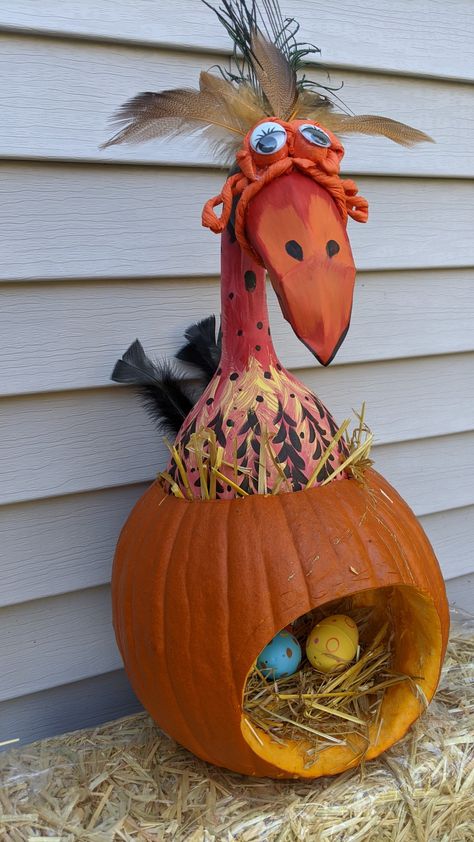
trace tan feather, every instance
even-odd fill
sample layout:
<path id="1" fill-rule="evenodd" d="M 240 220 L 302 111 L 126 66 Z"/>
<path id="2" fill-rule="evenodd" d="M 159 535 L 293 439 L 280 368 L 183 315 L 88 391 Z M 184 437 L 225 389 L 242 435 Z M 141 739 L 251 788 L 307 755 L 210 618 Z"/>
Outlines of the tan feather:
<path id="1" fill-rule="evenodd" d="M 340 126 L 336 129 L 342 133 L 353 133 L 383 136 L 403 146 L 410 147 L 421 142 L 427 142 L 434 143 L 433 139 L 425 133 L 408 125 L 392 119 L 384 117 L 371 115 L 358 115 L 354 116 L 338 115 L 333 115 L 340 120 Z"/>
<path id="2" fill-rule="evenodd" d="M 345 134 L 355 133 L 376 136 L 384 136 L 399 144 L 410 147 L 420 142 L 434 142 L 432 138 L 423 132 L 400 122 L 385 117 L 373 115 L 348 115 L 335 111 L 332 103 L 313 91 L 302 91 L 298 99 L 297 108 L 297 116 L 302 119 L 307 119 L 322 123 L 326 128 L 336 133 Z"/>
<path id="3" fill-rule="evenodd" d="M 295 106 L 295 114 L 296 118 L 313 120 L 317 122 L 334 109 L 334 105 L 327 97 L 312 90 L 300 90 L 298 96 Z"/>
<path id="4" fill-rule="evenodd" d="M 222 99 L 229 113 L 245 134 L 266 115 L 264 105 L 257 93 L 249 84 L 241 83 L 236 85 L 222 77 L 218 77 L 203 70 L 200 75 L 200 91 Z"/>
<path id="5" fill-rule="evenodd" d="M 216 128 L 242 136 L 246 133 L 241 125 L 239 116 L 234 113 L 233 107 L 229 106 L 224 98 L 206 90 L 176 89 L 153 93 L 149 92 L 140 94 L 127 102 L 119 109 L 112 122 L 123 127 L 101 147 L 103 148 L 120 143 L 136 143 L 153 138 L 189 131 L 195 131 L 200 128 Z"/>
<path id="6" fill-rule="evenodd" d="M 256 29 L 252 35 L 251 48 L 254 59 L 252 64 L 259 83 L 271 108 L 271 115 L 284 120 L 289 118 L 292 114 L 297 100 L 297 77 L 295 71 L 284 54 L 273 44 L 264 37 L 261 32 Z"/>
<path id="7" fill-rule="evenodd" d="M 325 123 L 324 126 L 337 134 L 362 134 L 372 136 L 383 136 L 403 146 L 410 147 L 421 142 L 434 142 L 432 138 L 423 132 L 403 123 L 388 118 L 372 115 L 362 115 L 350 116 L 331 111 L 323 112 L 319 110 L 303 116 Z"/>

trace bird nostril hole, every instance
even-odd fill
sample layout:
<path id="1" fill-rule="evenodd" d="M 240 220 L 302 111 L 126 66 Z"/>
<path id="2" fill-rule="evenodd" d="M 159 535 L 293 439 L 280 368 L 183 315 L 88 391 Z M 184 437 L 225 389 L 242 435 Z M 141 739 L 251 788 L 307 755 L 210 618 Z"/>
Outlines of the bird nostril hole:
<path id="1" fill-rule="evenodd" d="M 326 245 L 326 250 L 327 254 L 330 258 L 337 254 L 340 250 L 340 246 L 339 245 L 335 240 L 329 240 Z"/>
<path id="2" fill-rule="evenodd" d="M 303 250 L 301 246 L 296 240 L 291 240 L 286 243 L 285 248 L 288 254 L 295 259 L 299 261 L 303 261 Z"/>

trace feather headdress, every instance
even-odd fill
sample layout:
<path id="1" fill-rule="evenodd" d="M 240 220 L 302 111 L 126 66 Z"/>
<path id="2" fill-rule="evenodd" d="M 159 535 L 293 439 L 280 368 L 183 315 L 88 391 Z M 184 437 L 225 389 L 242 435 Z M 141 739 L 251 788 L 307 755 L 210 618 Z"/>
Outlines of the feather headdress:
<path id="1" fill-rule="evenodd" d="M 201 1 L 216 13 L 233 42 L 233 56 L 228 68 L 216 67 L 217 74 L 202 71 L 198 89 L 179 89 L 141 93 L 124 104 L 112 119 L 119 129 L 102 147 L 121 143 L 136 143 L 153 138 L 203 130 L 220 146 L 224 144 L 230 156 L 234 156 L 247 132 L 266 116 L 284 120 L 301 119 L 313 120 L 340 135 L 353 133 L 384 136 L 407 147 L 432 138 L 424 133 L 392 119 L 371 115 L 353 115 L 344 107 L 334 88 L 313 82 L 300 73 L 307 56 L 321 52 L 316 46 L 298 41 L 299 26 L 293 18 L 283 18 L 278 0 L 261 0 L 261 8 L 255 0 L 223 0 L 217 9 L 206 0 Z"/>

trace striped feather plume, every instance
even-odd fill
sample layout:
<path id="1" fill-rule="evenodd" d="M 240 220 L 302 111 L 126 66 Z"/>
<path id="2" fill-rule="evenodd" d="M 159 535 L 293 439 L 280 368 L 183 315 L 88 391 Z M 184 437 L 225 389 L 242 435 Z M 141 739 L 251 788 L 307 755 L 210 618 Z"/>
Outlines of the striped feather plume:
<path id="1" fill-rule="evenodd" d="M 298 118 L 312 120 L 317 122 L 324 121 L 324 126 L 339 135 L 352 134 L 356 133 L 373 136 L 383 136 L 401 145 L 410 147 L 420 142 L 435 142 L 427 134 L 408 125 L 389 118 L 373 115 L 350 115 L 339 112 L 328 106 L 328 102 L 321 102 L 321 97 L 311 91 L 302 91 L 298 98 L 297 114 Z"/>
<path id="2" fill-rule="evenodd" d="M 232 161 L 244 137 L 253 126 L 265 117 L 275 117 L 285 120 L 297 118 L 313 120 L 340 134 L 382 135 L 401 145 L 410 146 L 422 141 L 432 141 L 428 135 L 411 127 L 388 118 L 371 115 L 352 115 L 334 92 L 338 89 L 308 80 L 305 75 L 298 75 L 308 57 L 320 52 L 316 46 L 298 41 L 299 26 L 293 18 L 283 18 L 278 0 L 252 0 L 222 0 L 216 9 L 206 0 L 201 1 L 214 11 L 231 38 L 234 46 L 233 56 L 228 68 L 217 68 L 219 75 L 202 71 L 198 89 L 179 89 L 141 93 L 125 103 L 111 120 L 118 130 L 101 148 L 106 148 L 119 143 L 137 143 L 155 138 L 200 131 L 213 142 L 217 153 L 224 153 Z"/>
<path id="3" fill-rule="evenodd" d="M 103 148 L 120 143 L 137 143 L 154 138 L 201 130 L 215 130 L 236 135 L 238 145 L 248 131 L 261 117 L 261 109 L 256 94 L 250 86 L 245 86 L 235 89 L 232 83 L 222 78 L 215 77 L 205 71 L 200 74 L 200 90 L 188 89 L 180 89 L 141 93 L 121 106 L 112 121 L 122 128 L 104 144 Z"/>
<path id="4" fill-rule="evenodd" d="M 293 112 L 298 98 L 297 81 L 297 73 L 283 53 L 257 30 L 252 33 L 251 47 L 254 58 L 254 69 L 259 83 L 273 115 L 285 120 L 289 119 Z"/>

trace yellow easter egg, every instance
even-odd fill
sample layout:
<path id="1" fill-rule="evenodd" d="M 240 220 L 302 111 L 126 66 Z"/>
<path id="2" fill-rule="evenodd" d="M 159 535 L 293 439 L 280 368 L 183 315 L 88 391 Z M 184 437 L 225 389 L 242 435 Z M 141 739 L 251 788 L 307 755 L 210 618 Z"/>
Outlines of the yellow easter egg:
<path id="1" fill-rule="evenodd" d="M 312 666 L 317 670 L 324 673 L 329 673 L 337 671 L 348 665 L 354 658 L 357 651 L 359 635 L 356 623 L 349 617 L 342 614 L 326 617 L 315 626 L 308 636 L 306 644 L 306 654 Z"/>

